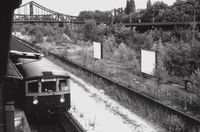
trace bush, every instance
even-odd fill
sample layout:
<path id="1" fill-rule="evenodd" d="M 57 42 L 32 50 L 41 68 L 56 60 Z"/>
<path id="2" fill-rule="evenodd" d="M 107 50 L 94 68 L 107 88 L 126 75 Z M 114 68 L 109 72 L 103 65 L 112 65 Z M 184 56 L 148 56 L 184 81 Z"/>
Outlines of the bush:
<path id="1" fill-rule="evenodd" d="M 35 30 L 34 33 L 31 38 L 31 42 L 35 44 L 37 43 L 41 43 L 44 42 L 43 36 L 44 37 L 41 31 L 39 30 Z"/>
<path id="2" fill-rule="evenodd" d="M 106 39 L 104 39 L 102 44 L 103 46 L 103 55 L 104 59 L 112 59 L 112 56 L 114 52 L 117 47 L 115 37 L 114 36 L 110 36 Z"/>
<path id="3" fill-rule="evenodd" d="M 118 48 L 118 49 L 115 50 L 112 57 L 114 60 L 120 63 L 128 65 L 127 66 L 127 68 L 131 68 L 136 72 L 138 73 L 140 71 L 140 67 L 139 63 L 137 59 L 137 55 L 136 55 L 135 51 L 126 46 L 125 44 L 121 43 Z"/>
<path id="4" fill-rule="evenodd" d="M 199 62 L 200 54 L 200 42 L 195 39 L 194 39 L 189 42 L 183 42 L 176 43 L 169 45 L 166 46 L 167 51 L 167 56 L 165 62 L 167 71 L 168 70 L 170 74 L 170 75 L 174 75 L 179 77 L 183 77 L 187 76 L 188 77 L 197 70 L 200 64 Z"/>
<path id="5" fill-rule="evenodd" d="M 133 50 L 134 48 L 136 52 L 140 52 L 141 49 L 151 49 L 151 48 L 154 43 L 150 35 L 146 34 L 133 33 L 129 36 L 129 40 L 130 40 L 128 44 L 128 46 L 132 48 Z"/>
<path id="6" fill-rule="evenodd" d="M 198 69 L 190 76 L 190 80 L 195 83 L 193 83 L 192 92 L 197 93 L 199 93 L 200 95 L 200 69 Z"/>
<path id="7" fill-rule="evenodd" d="M 48 36 L 46 40 L 47 42 L 51 43 L 55 42 L 54 39 L 54 37 L 52 36 Z"/>
<path id="8" fill-rule="evenodd" d="M 166 120 L 166 129 L 167 127 L 169 131 L 172 132 L 182 132 L 184 130 L 184 126 L 185 126 L 184 122 L 177 117 L 178 116 L 170 115 L 172 116 L 168 116 Z"/>
<path id="9" fill-rule="evenodd" d="M 87 40 L 93 41 L 97 41 L 98 38 L 97 33 L 98 33 L 97 29 L 97 25 L 95 20 L 87 20 L 85 23 L 83 30 L 85 40 L 89 41 Z"/>

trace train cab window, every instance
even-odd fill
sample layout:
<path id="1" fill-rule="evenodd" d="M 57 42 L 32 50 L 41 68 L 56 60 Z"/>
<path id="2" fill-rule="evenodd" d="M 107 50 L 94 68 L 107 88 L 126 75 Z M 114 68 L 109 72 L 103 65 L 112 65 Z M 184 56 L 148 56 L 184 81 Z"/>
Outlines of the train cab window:
<path id="1" fill-rule="evenodd" d="M 44 81 L 46 82 L 42 82 L 42 92 L 51 92 L 56 91 L 56 81 Z"/>
<path id="2" fill-rule="evenodd" d="M 29 83 L 28 84 L 28 93 L 38 93 L 38 82 L 31 82 Z"/>
<path id="3" fill-rule="evenodd" d="M 68 80 L 59 80 L 59 90 L 61 91 L 65 91 L 69 89 L 68 82 Z"/>

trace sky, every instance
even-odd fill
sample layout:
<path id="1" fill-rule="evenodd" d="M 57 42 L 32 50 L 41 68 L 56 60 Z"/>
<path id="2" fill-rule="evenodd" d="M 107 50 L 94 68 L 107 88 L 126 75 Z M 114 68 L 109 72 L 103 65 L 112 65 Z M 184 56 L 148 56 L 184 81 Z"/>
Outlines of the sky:
<path id="1" fill-rule="evenodd" d="M 78 16 L 80 11 L 93 11 L 97 10 L 104 11 L 109 11 L 115 8 L 124 8 L 126 4 L 126 0 L 32 0 L 34 1 L 39 4 L 45 7 L 55 11 L 61 13 L 69 15 Z M 145 9 L 146 7 L 147 0 L 135 0 L 136 9 Z M 167 4 L 170 5 L 171 5 L 177 0 L 151 0 L 152 4 L 153 3 L 157 1 L 162 1 Z M 31 0 L 22 0 L 22 5 L 31 1 Z"/>

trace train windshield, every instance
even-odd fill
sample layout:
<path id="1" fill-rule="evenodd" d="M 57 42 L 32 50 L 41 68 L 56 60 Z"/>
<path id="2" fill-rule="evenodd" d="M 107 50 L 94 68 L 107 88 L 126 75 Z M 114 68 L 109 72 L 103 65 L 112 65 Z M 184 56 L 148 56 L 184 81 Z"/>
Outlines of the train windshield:
<path id="1" fill-rule="evenodd" d="M 39 89 L 38 91 L 38 81 L 34 81 L 36 82 L 32 82 L 28 83 L 28 93 L 38 93 Z"/>
<path id="2" fill-rule="evenodd" d="M 42 82 L 42 92 L 51 92 L 56 91 L 56 81 L 44 81 L 46 82 Z"/>
<path id="3" fill-rule="evenodd" d="M 68 80 L 64 79 L 65 80 L 59 80 L 59 90 L 61 91 L 65 91 L 69 90 Z"/>

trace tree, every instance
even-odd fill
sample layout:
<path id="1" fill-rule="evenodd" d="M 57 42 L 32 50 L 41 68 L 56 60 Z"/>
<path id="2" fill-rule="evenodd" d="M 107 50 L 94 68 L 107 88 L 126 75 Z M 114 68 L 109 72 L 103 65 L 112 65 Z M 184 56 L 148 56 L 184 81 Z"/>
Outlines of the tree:
<path id="1" fill-rule="evenodd" d="M 125 11 L 126 14 L 134 13 L 135 11 L 135 1 L 133 0 L 127 0 Z"/>
<path id="2" fill-rule="evenodd" d="M 157 58 L 156 56 L 157 63 L 156 61 L 157 65 L 155 70 L 155 74 L 157 82 L 157 88 L 159 88 L 160 83 L 163 82 L 167 82 L 167 81 L 169 77 L 169 75 L 167 71 L 165 66 L 164 61 L 166 57 L 165 49 L 161 41 L 161 39 L 159 39 L 157 43 L 153 49 L 157 51 L 157 56 L 156 54 Z"/>
<path id="3" fill-rule="evenodd" d="M 165 11 L 168 9 L 168 5 L 163 2 L 158 2 L 160 1 L 156 2 L 152 5 L 150 9 L 146 10 L 142 18 L 143 23 L 144 22 L 147 22 L 158 21 L 157 18 L 159 15 L 159 18 L 164 15 Z"/>
<path id="4" fill-rule="evenodd" d="M 134 8 L 136 8 L 135 3 L 135 1 L 134 0 L 130 0 L 129 7 L 130 5 L 130 13 L 134 13 L 136 9 Z"/>
<path id="5" fill-rule="evenodd" d="M 150 9 L 152 5 L 151 0 L 148 0 L 147 3 L 147 7 L 146 8 L 147 10 Z"/>
<path id="6" fill-rule="evenodd" d="M 130 7 L 129 4 L 130 6 L 130 2 L 131 1 L 127 0 L 125 9 L 125 13 L 128 14 L 130 13 Z"/>
<path id="7" fill-rule="evenodd" d="M 110 18 L 111 14 L 109 11 L 101 11 L 97 10 L 95 11 L 94 12 L 94 18 L 96 21 L 96 22 L 100 23 L 104 23 L 109 24 L 111 21 L 111 16 Z"/>
<path id="8" fill-rule="evenodd" d="M 94 12 L 92 11 L 81 11 L 78 16 L 78 20 L 83 21 L 91 19 L 94 19 Z"/>
<path id="9" fill-rule="evenodd" d="M 87 40 L 94 41 L 96 40 L 98 36 L 97 35 L 98 31 L 97 30 L 97 26 L 96 21 L 91 19 L 92 20 L 87 20 L 85 23 L 83 30 L 85 39 Z"/>

